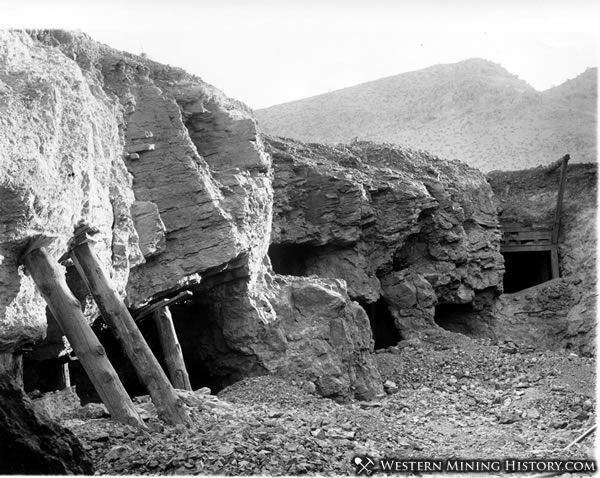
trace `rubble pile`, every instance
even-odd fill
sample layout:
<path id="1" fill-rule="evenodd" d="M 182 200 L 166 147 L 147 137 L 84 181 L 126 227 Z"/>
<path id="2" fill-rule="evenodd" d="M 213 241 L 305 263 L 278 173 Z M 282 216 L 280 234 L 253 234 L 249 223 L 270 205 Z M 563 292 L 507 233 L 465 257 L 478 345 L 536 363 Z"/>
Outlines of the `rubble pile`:
<path id="1" fill-rule="evenodd" d="M 346 474 L 354 472 L 352 457 L 365 454 L 375 457 L 498 458 L 591 458 L 593 451 L 593 439 L 589 438 L 565 451 L 560 451 L 595 422 L 594 366 L 592 360 L 563 352 L 537 352 L 513 342 L 491 345 L 487 339 L 474 339 L 447 332 L 425 336 L 422 340 L 411 339 L 376 354 L 376 360 L 384 380 L 396 383 L 397 389 L 373 400 L 338 402 L 317 396 L 306 387 L 306 382 L 265 376 L 245 379 L 223 390 L 216 396 L 206 394 L 206 389 L 187 393 L 195 424 L 191 429 L 168 427 L 157 421 L 152 409 L 146 419 L 151 431 L 144 432 L 103 419 L 89 420 L 72 419 L 65 422 L 81 439 L 97 465 L 97 473 L 120 474 L 257 474 L 279 475 L 302 474 Z"/>

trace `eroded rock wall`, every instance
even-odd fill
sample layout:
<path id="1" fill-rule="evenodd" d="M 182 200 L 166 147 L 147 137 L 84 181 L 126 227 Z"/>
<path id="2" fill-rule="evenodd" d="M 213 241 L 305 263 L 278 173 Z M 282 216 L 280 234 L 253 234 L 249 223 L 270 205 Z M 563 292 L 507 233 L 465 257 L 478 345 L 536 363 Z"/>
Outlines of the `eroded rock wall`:
<path id="1" fill-rule="evenodd" d="M 496 297 L 502 290 L 503 261 L 499 249 L 501 235 L 492 191 L 481 173 L 461 163 L 442 160 L 425 153 L 391 146 L 360 142 L 333 147 L 315 144 L 306 144 L 282 138 L 269 138 L 267 143 L 275 168 L 274 191 L 275 199 L 271 257 L 275 270 L 294 275 L 317 276 L 345 279 L 351 297 L 364 303 L 372 303 L 383 297 L 403 337 L 407 337 L 423 329 L 434 327 L 435 304 L 458 304 L 472 303 L 479 294 Z M 479 312 L 488 312 L 492 304 L 489 300 Z"/>
<path id="2" fill-rule="evenodd" d="M 130 179 L 122 159 L 123 140 L 118 127 L 119 106 L 102 89 L 100 83 L 57 49 L 42 45 L 23 32 L 0 31 L 0 350 L 9 351 L 42 338 L 45 332 L 45 305 L 30 279 L 19 264 L 19 259 L 29 240 L 40 235 L 50 237 L 49 248 L 56 257 L 62 254 L 76 224 L 82 220 L 92 223 L 101 231 L 96 249 L 103 265 L 109 271 L 119 289 L 123 290 L 128 279 L 129 268 L 142 260 L 129 210 L 134 199 Z"/>
<path id="3" fill-rule="evenodd" d="M 340 284 L 321 285 L 339 296 L 337 301 L 323 300 L 321 313 L 311 315 L 321 326 L 303 325 L 303 316 L 298 316 L 296 327 L 304 332 L 301 353 L 296 346 L 297 340 L 287 340 L 276 309 L 286 310 L 285 301 L 294 299 L 273 278 L 267 254 L 270 241 L 272 213 L 272 164 L 249 108 L 182 70 L 110 49 L 82 35 L 59 31 L 28 32 L 4 32 L 0 42 L 2 93 L 6 98 L 6 115 L 2 115 L 0 138 L 4 141 L 0 175 L 3 204 L 1 245 L 3 265 L 0 281 L 0 338 L 6 350 L 17 350 L 25 342 L 37 341 L 43 336 L 46 324 L 44 305 L 29 278 L 18 267 L 19 256 L 30 239 L 38 235 L 53 236 L 48 248 L 57 259 L 63 254 L 75 226 L 83 219 L 100 229 L 97 248 L 106 269 L 129 306 L 134 309 L 158 294 L 173 293 L 190 278 L 201 279 L 196 290 L 198 303 L 207 298 L 216 312 L 209 320 L 215 325 L 203 360 L 212 361 L 226 379 L 268 372 L 291 374 L 306 370 L 294 354 L 323 364 L 307 375 L 324 394 L 372 396 L 380 392 L 381 384 L 368 352 L 372 349 L 371 331 L 356 328 L 355 308 Z M 68 283 L 83 305 L 90 320 L 98 315 L 73 267 L 67 267 Z M 198 346 L 206 336 L 189 334 L 194 317 L 191 311 L 183 320 L 183 335 Z M 333 342 L 322 357 L 309 346 L 316 339 Z M 350 341 L 343 339 L 340 330 L 353 331 Z M 327 373 L 335 383 L 326 386 Z"/>
<path id="4" fill-rule="evenodd" d="M 193 371 L 190 375 L 192 383 L 204 379 L 211 387 L 219 389 L 244 377 L 268 373 L 290 377 L 307 382 L 321 395 L 339 398 L 352 397 L 370 399 L 383 392 L 381 379 L 372 357 L 373 341 L 368 319 L 363 309 L 348 297 L 345 283 L 339 280 L 269 275 L 266 280 L 270 303 L 275 311 L 275 320 L 267 324 L 255 318 L 243 281 L 235 280 L 212 289 L 186 304 L 175 306 L 172 310 L 186 360 Z"/>

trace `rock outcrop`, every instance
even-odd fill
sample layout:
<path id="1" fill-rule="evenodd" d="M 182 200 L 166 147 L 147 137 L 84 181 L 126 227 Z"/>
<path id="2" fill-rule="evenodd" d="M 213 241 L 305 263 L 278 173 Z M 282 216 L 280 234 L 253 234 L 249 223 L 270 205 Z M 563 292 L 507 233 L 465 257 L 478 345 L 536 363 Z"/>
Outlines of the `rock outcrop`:
<path id="1" fill-rule="evenodd" d="M 470 304 L 477 297 L 498 295 L 502 289 L 503 261 L 499 249 L 501 235 L 491 189 L 481 173 L 459 162 L 448 162 L 424 153 L 391 146 L 360 142 L 333 147 L 272 138 L 267 141 L 269 153 L 273 156 L 275 173 L 274 186 L 275 205 L 271 252 L 271 261 L 276 272 L 296 275 L 341 278 L 347 282 L 350 296 L 365 306 L 383 299 L 403 339 L 435 325 L 435 304 Z M 491 301 L 480 307 L 481 314 L 490 309 Z"/>
<path id="2" fill-rule="evenodd" d="M 92 461 L 78 439 L 68 430 L 50 421 L 45 415 L 34 410 L 32 403 L 19 386 L 6 375 L 0 375 L 0 450 L 0 474 L 13 474 L 62 475 L 66 474 L 87 475 L 94 473 Z"/>
<path id="3" fill-rule="evenodd" d="M 252 314 L 252 304 L 248 301 L 244 283 L 238 280 L 212 289 L 189 303 L 173 307 L 172 312 L 177 330 L 186 330 L 179 336 L 188 365 L 192 382 L 201 374 L 210 375 L 209 386 L 219 389 L 244 377 L 269 373 L 298 379 L 307 382 L 321 395 L 342 398 L 350 396 L 367 399 L 382 393 L 381 379 L 372 359 L 373 341 L 368 318 L 364 310 L 348 297 L 345 283 L 339 280 L 281 276 L 267 277 L 270 304 L 275 311 L 276 319 L 266 325 Z"/>
<path id="4" fill-rule="evenodd" d="M 93 223 L 101 232 L 96 249 L 104 267 L 109 270 L 119 288 L 124 288 L 129 274 L 129 268 L 142 260 L 129 210 L 134 198 L 131 188 L 131 179 L 122 160 L 123 141 L 116 119 L 119 114 L 117 106 L 102 89 L 98 79 L 87 74 L 71 59 L 55 48 L 45 47 L 24 33 L 4 31 L 0 33 L 0 330 L 0 351 L 10 351 L 24 344 L 42 338 L 45 332 L 45 304 L 19 263 L 19 256 L 24 250 L 29 239 L 42 235 L 55 239 L 49 246 L 56 256 L 62 254 L 75 225 L 82 219 Z"/>
<path id="5" fill-rule="evenodd" d="M 362 317 L 345 293 L 344 285 L 333 281 L 303 286 L 330 291 L 337 299 L 323 298 L 321 313 L 308 316 L 321 321 L 320 326 L 302 325 L 302 316 L 296 318 L 305 340 L 285 338 L 284 326 L 275 309 L 286 310 L 285 302 L 294 298 L 273 276 L 267 256 L 271 232 L 272 208 L 272 165 L 249 109 L 191 74 L 143 58 L 116 51 L 92 41 L 85 35 L 58 31 L 14 32 L 4 32 L 0 38 L 0 92 L 6 100 L 0 123 L 0 196 L 2 206 L 0 248 L 3 264 L 0 277 L 0 351 L 12 352 L 43 337 L 46 327 L 45 305 L 18 261 L 30 239 L 47 235 L 50 253 L 57 258 L 64 254 L 75 225 L 84 220 L 100 230 L 95 248 L 118 291 L 133 310 L 159 295 L 173 294 L 195 282 L 192 311 L 208 302 L 216 312 L 207 319 L 213 326 L 206 351 L 196 352 L 205 335 L 191 336 L 196 317 L 173 308 L 180 335 L 195 343 L 183 354 L 200 357 L 198 368 L 213 359 L 215 380 L 226 384 L 236 377 L 274 371 L 282 374 L 305 373 L 306 366 L 293 358 L 301 342 L 305 362 L 321 362 L 307 375 L 324 394 L 373 396 L 381 391 L 380 379 L 368 354 L 372 347 L 371 330 L 357 327 Z M 76 271 L 66 263 L 67 281 L 91 321 L 99 314 Z M 311 340 L 329 342 L 329 347 L 311 350 Z M 329 373 L 337 385 L 324 385 Z M 264 334 L 278 339 L 263 341 Z"/>
<path id="6" fill-rule="evenodd" d="M 496 331 L 498 338 L 518 337 L 525 343 L 548 348 L 564 347 L 585 355 L 595 354 L 596 288 L 596 220 L 597 198 L 597 164 L 570 164 L 568 170 L 561 219 L 559 247 L 560 278 L 552 280 L 524 290 L 503 296 L 495 305 Z M 509 172 L 493 171 L 488 176 L 500 208 L 500 217 L 502 221 L 529 227 L 549 227 L 554 219 L 559 180 L 558 168 L 539 168 Z"/>

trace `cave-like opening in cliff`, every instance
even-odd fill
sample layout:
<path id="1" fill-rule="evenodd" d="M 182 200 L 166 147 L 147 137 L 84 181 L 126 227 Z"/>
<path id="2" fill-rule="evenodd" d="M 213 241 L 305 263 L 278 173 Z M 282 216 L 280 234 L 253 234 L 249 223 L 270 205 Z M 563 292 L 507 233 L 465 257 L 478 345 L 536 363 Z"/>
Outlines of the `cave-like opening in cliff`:
<path id="1" fill-rule="evenodd" d="M 375 350 L 385 348 L 396 345 L 403 338 L 396 327 L 394 320 L 384 299 L 380 298 L 378 301 L 369 303 L 362 301 L 358 301 L 368 315 L 375 344 L 374 346 Z"/>
<path id="2" fill-rule="evenodd" d="M 524 251 L 522 252 L 503 252 L 505 263 L 505 271 L 503 284 L 505 293 L 513 293 L 546 282 L 552 278 L 551 259 L 551 251 Z"/>
<path id="3" fill-rule="evenodd" d="M 307 266 L 309 261 L 317 256 L 321 248 L 318 246 L 313 246 L 290 244 L 271 244 L 268 253 L 274 272 L 281 275 L 302 276 L 308 275 L 307 270 Z"/>
<path id="4" fill-rule="evenodd" d="M 471 303 L 464 304 L 444 303 L 436 305 L 434 319 L 436 324 L 446 330 L 467 335 L 473 335 L 474 332 L 473 327 L 473 313 L 474 309 Z"/>
<path id="5" fill-rule="evenodd" d="M 193 391 L 203 387 L 209 387 L 213 393 L 217 393 L 224 388 L 242 378 L 240 371 L 244 366 L 245 359 L 249 359 L 232 350 L 227 343 L 222 326 L 219 321 L 220 309 L 220 302 L 213 297 L 206 295 L 195 293 L 193 299 L 174 305 L 170 309 Z"/>

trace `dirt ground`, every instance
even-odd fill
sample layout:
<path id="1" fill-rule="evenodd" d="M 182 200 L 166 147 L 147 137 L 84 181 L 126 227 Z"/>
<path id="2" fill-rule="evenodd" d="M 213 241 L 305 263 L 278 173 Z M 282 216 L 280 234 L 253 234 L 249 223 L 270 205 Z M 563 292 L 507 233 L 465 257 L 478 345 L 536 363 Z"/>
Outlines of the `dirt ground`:
<path id="1" fill-rule="evenodd" d="M 398 391 L 372 401 L 339 403 L 312 395 L 306 385 L 271 377 L 257 377 L 238 382 L 216 396 L 190 392 L 188 401 L 195 424 L 191 429 L 165 426 L 157 420 L 151 404 L 143 397 L 139 406 L 146 414 L 151 433 L 140 431 L 103 418 L 90 420 L 73 419 L 63 421 L 83 442 L 94 458 L 98 474 L 223 474 L 227 475 L 354 474 L 353 458 L 357 455 L 368 455 L 375 458 L 504 459 L 509 458 L 593 459 L 594 434 L 563 452 L 564 447 L 595 423 L 595 374 L 594 359 L 578 357 L 563 351 L 538 352 L 512 343 L 492 344 L 488 341 L 443 331 L 420 340 L 403 341 L 397 346 L 377 351 L 376 358 L 383 378 L 397 383 Z"/>

